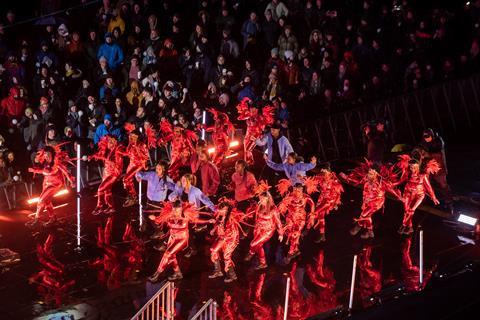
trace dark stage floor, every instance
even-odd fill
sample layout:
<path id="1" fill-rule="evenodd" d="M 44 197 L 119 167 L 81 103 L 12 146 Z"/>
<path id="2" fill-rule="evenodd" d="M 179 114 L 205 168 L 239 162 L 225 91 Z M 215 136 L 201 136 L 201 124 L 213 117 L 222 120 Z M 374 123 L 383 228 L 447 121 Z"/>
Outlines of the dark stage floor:
<path id="1" fill-rule="evenodd" d="M 449 303 L 439 306 L 429 305 L 428 293 L 437 290 L 436 283 L 443 284 L 438 274 L 444 274 L 480 257 L 478 246 L 461 242 L 455 229 L 443 219 L 426 212 L 418 212 L 414 219 L 415 226 L 421 225 L 424 231 L 426 279 L 431 282 L 422 293 L 406 294 L 415 291 L 418 281 L 418 228 L 412 238 L 400 237 L 396 232 L 401 220 L 402 210 L 399 202 L 388 201 L 384 213 L 378 213 L 375 218 L 377 225 L 375 240 L 366 242 L 348 234 L 353 218 L 358 214 L 362 191 L 347 187 L 341 208 L 327 219 L 327 243 L 314 244 L 312 235 L 305 235 L 302 244 L 302 256 L 289 265 L 283 265 L 284 248 L 273 241 L 267 248 L 270 266 L 266 272 L 254 272 L 251 264 L 243 262 L 249 239 L 243 240 L 235 255 L 239 280 L 226 286 L 222 280 L 209 280 L 208 275 L 211 270 L 206 235 L 199 235 L 199 254 L 189 259 L 182 257 L 179 262 L 186 278 L 176 284 L 179 288 L 176 306 L 179 319 L 187 319 L 202 301 L 213 298 L 220 304 L 221 319 L 282 319 L 286 275 L 292 278 L 289 319 L 304 319 L 342 305 L 347 307 L 353 255 L 358 254 L 359 265 L 353 314 L 360 319 L 363 315 L 384 320 L 390 309 L 389 319 L 405 317 L 412 306 L 400 307 L 396 305 L 389 309 L 388 304 L 419 300 L 427 308 L 438 309 L 442 317 L 428 317 L 437 320 L 449 314 L 443 311 Z M 96 259 L 104 257 L 105 248 L 98 248 L 96 239 L 97 227 L 105 226 L 107 217 L 95 217 L 89 214 L 95 203 L 94 197 L 86 195 L 82 200 L 84 210 L 82 248 L 80 252 L 75 251 L 76 244 L 75 203 L 73 198 L 55 211 L 62 219 L 58 226 L 33 233 L 23 225 L 27 220 L 28 211 L 5 211 L 0 213 L 0 232 L 3 236 L 0 247 L 7 247 L 21 254 L 21 262 L 0 275 L 0 319 L 55 319 L 49 309 L 81 313 L 85 319 L 128 319 L 162 284 L 152 284 L 145 280 L 154 270 L 162 255 L 152 249 L 154 243 L 146 241 L 145 260 L 144 267 L 138 269 L 128 263 L 126 253 L 135 248 L 133 242 L 123 242 L 122 237 L 127 221 L 136 215 L 136 208 L 118 212 L 113 219 L 112 244 L 109 248 L 110 256 L 114 256 L 118 263 L 99 263 Z M 36 244 L 42 244 L 49 235 L 54 236 L 53 255 L 66 266 L 64 276 L 54 279 L 64 288 L 52 291 L 39 284 L 41 280 L 31 278 L 41 270 L 36 253 Z M 147 240 L 150 233 L 141 234 L 135 221 L 133 225 L 138 236 Z M 473 303 L 468 296 L 452 309 Z M 403 296 L 389 303 L 386 296 Z M 478 278 L 465 280 L 472 286 Z M 383 298 L 385 307 L 375 307 Z M 444 296 L 458 294 L 450 290 Z M 431 271 L 438 271 L 431 278 Z"/>

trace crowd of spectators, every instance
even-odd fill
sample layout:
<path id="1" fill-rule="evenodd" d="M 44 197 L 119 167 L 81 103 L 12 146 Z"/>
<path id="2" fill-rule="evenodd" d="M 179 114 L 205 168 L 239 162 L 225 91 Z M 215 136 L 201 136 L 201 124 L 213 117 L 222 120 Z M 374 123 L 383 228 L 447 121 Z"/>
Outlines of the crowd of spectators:
<path id="1" fill-rule="evenodd" d="M 67 11 L 49 20 L 41 19 L 35 24 L 18 24 L 15 10 L 3 13 L 0 37 L 0 179 L 11 179 L 6 168 L 15 167 L 13 149 L 21 158 L 30 159 L 33 152 L 46 145 L 76 141 L 93 148 L 102 136 L 109 133 L 123 139 L 125 121 L 141 127 L 146 123 L 156 126 L 163 117 L 197 131 L 204 108 L 211 107 L 226 112 L 235 120 L 235 105 L 246 96 L 260 104 L 271 104 L 277 108 L 277 124 L 285 129 L 293 123 L 325 115 L 458 77 L 464 77 L 480 70 L 480 1 L 443 8 L 436 6 L 434 1 L 400 1 L 244 0 L 112 1 L 104 0 L 73 12 Z M 52 7 L 51 12 L 65 7 L 67 1 L 47 1 Z M 80 1 L 69 1 L 67 5 L 87 3 Z"/>

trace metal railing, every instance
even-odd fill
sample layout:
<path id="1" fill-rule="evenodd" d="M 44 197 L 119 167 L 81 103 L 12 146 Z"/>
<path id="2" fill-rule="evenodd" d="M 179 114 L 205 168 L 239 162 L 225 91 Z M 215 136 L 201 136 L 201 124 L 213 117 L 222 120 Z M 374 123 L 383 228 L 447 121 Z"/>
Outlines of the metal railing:
<path id="1" fill-rule="evenodd" d="M 213 299 L 209 299 L 198 311 L 190 320 L 217 320 L 217 303 Z"/>
<path id="2" fill-rule="evenodd" d="M 293 143 L 301 136 L 307 139 L 310 145 L 323 161 L 356 157 L 365 154 L 365 149 L 362 139 L 361 125 L 368 121 L 381 118 L 388 121 L 389 144 L 393 145 L 398 143 L 415 144 L 421 137 L 422 131 L 426 128 L 432 128 L 445 137 L 458 135 L 460 133 L 469 133 L 480 124 L 480 75 L 476 74 L 467 78 L 454 80 L 421 90 L 419 90 L 385 100 L 366 104 L 362 106 L 344 112 L 328 115 L 310 122 L 305 122 L 300 125 L 291 127 L 287 134 Z"/>
<path id="3" fill-rule="evenodd" d="M 174 282 L 166 282 L 152 297 L 130 320 L 173 320 L 175 315 L 175 291 Z"/>

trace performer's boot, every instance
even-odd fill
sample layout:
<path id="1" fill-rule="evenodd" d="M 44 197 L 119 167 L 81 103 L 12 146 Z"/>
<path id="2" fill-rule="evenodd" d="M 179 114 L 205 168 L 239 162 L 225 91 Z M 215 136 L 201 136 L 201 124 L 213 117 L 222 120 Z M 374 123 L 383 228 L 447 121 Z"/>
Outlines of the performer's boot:
<path id="1" fill-rule="evenodd" d="M 154 274 L 149 277 L 148 278 L 149 281 L 153 283 L 158 282 L 160 279 L 161 273 L 157 271 Z"/>
<path id="2" fill-rule="evenodd" d="M 173 281 L 179 280 L 184 278 L 183 277 L 183 276 L 179 268 L 178 270 L 173 273 L 175 274 L 172 274 L 169 278 L 168 276 L 168 280 Z"/>
<path id="3" fill-rule="evenodd" d="M 153 240 L 162 238 L 164 235 L 164 234 L 163 230 L 159 229 L 154 233 L 154 234 L 150 236 L 150 240 L 151 239 Z"/>
<path id="4" fill-rule="evenodd" d="M 55 216 L 52 216 L 48 218 L 50 219 L 43 223 L 44 228 L 45 227 L 48 227 L 56 223 L 57 221 Z"/>
<path id="5" fill-rule="evenodd" d="M 357 235 L 361 230 L 363 228 L 357 224 L 359 223 L 356 223 L 354 227 L 350 230 L 350 234 L 353 236 Z"/>
<path id="6" fill-rule="evenodd" d="M 300 250 L 299 252 L 298 250 L 291 254 L 290 255 L 289 253 L 285 259 L 285 264 L 289 264 L 292 260 L 300 255 Z"/>
<path id="7" fill-rule="evenodd" d="M 374 238 L 374 234 L 373 230 L 366 230 L 361 234 L 361 238 L 364 239 Z"/>
<path id="8" fill-rule="evenodd" d="M 98 206 L 92 211 L 92 213 L 90 214 L 94 215 L 98 215 L 103 212 L 104 209 L 102 208 L 104 207 Z"/>
<path id="9" fill-rule="evenodd" d="M 214 264 L 214 268 L 213 273 L 208 276 L 210 279 L 214 279 L 219 277 L 223 277 L 223 274 L 221 270 L 220 261 L 216 261 Z"/>
<path id="10" fill-rule="evenodd" d="M 398 234 L 402 235 L 403 233 L 404 235 L 405 230 L 405 226 L 403 225 L 401 225 L 398 230 L 398 232 L 397 230 Z"/>
<path id="11" fill-rule="evenodd" d="M 124 201 L 123 207 L 130 207 L 135 205 L 136 203 L 137 205 L 137 200 L 135 196 L 131 196 L 129 195 L 125 202 Z"/>
<path id="12" fill-rule="evenodd" d="M 405 227 L 403 233 L 403 234 L 408 235 L 412 234 L 413 232 L 413 227 L 409 226 L 410 227 Z"/>
<path id="13" fill-rule="evenodd" d="M 268 268 L 268 267 L 267 263 L 262 263 L 258 262 L 260 263 L 253 269 L 260 271 L 258 270 L 263 270 L 267 268 Z"/>
<path id="14" fill-rule="evenodd" d="M 326 240 L 325 233 L 320 233 L 316 240 L 313 242 L 318 243 L 325 242 Z"/>
<path id="15" fill-rule="evenodd" d="M 227 276 L 224 280 L 225 283 L 229 283 L 234 281 L 238 279 L 237 278 L 235 271 L 233 267 L 232 267 L 227 270 Z"/>
<path id="16" fill-rule="evenodd" d="M 166 250 L 166 247 L 164 243 L 160 244 L 158 244 L 153 247 L 156 251 L 158 251 L 162 252 Z"/>
<path id="17" fill-rule="evenodd" d="M 185 253 L 184 257 L 189 258 L 192 256 L 196 255 L 197 252 L 196 249 L 195 249 L 191 247 L 189 247 L 187 252 Z"/>
<path id="18" fill-rule="evenodd" d="M 108 207 L 101 212 L 104 214 L 109 215 L 114 213 L 117 211 L 112 207 Z"/>
<path id="19" fill-rule="evenodd" d="M 25 223 L 25 226 L 31 228 L 35 227 L 36 226 L 40 223 L 39 219 L 36 217 L 33 218 L 33 219 Z"/>
<path id="20" fill-rule="evenodd" d="M 244 261 L 247 262 L 251 261 L 254 256 L 254 254 L 250 252 L 245 256 Z"/>

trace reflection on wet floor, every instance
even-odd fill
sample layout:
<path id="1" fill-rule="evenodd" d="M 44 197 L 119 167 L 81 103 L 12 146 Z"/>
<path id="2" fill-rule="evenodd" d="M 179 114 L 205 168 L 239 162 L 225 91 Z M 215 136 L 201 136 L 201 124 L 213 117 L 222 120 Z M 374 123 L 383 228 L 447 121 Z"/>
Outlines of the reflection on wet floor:
<path id="1" fill-rule="evenodd" d="M 243 240 L 234 255 L 238 277 L 236 282 L 226 285 L 222 279 L 207 279 L 212 267 L 209 257 L 209 245 L 212 240 L 206 230 L 196 236 L 197 254 L 189 258 L 180 255 L 179 263 L 186 278 L 177 282 L 176 313 L 178 319 L 187 319 L 209 298 L 215 299 L 219 306 L 219 319 L 279 319 L 283 318 L 286 280 L 290 276 L 289 319 L 302 319 L 348 304 L 348 300 L 353 256 L 358 255 L 357 281 L 354 298 L 354 310 L 374 307 L 378 293 L 386 288 L 401 284 L 407 292 L 419 290 L 418 249 L 418 232 L 411 238 L 400 237 L 395 231 L 401 219 L 401 205 L 388 203 L 388 211 L 376 217 L 378 231 L 376 240 L 367 242 L 349 236 L 348 232 L 361 195 L 353 193 L 355 201 L 346 201 L 343 207 L 334 215 L 327 218 L 327 243 L 314 244 L 314 235 L 305 234 L 301 242 L 302 255 L 286 266 L 283 261 L 287 248 L 273 239 L 265 247 L 269 268 L 262 272 L 254 270 L 255 264 L 244 262 L 251 236 Z M 22 220 L 11 222 L 8 228 L 0 227 L 3 234 L 2 245 L 20 253 L 22 258 L 20 263 L 0 276 L 0 299 L 5 302 L 0 307 L 4 319 L 31 319 L 48 313 L 53 314 L 81 312 L 90 314 L 93 319 L 123 319 L 132 315 L 160 288 L 161 283 L 153 284 L 145 280 L 154 270 L 163 254 L 151 248 L 158 243 L 148 240 L 151 232 L 141 233 L 135 225 L 127 222 L 134 213 L 125 211 L 112 218 L 86 216 L 83 228 L 82 251 L 75 252 L 75 225 L 66 223 L 57 228 L 42 230 L 34 236 L 24 228 Z M 456 234 L 438 218 L 419 212 L 415 218 L 415 225 L 421 223 L 426 235 L 424 284 L 429 280 L 435 266 L 449 258 L 437 254 L 459 245 Z M 67 215 L 71 209 L 67 206 L 61 214 Z"/>

